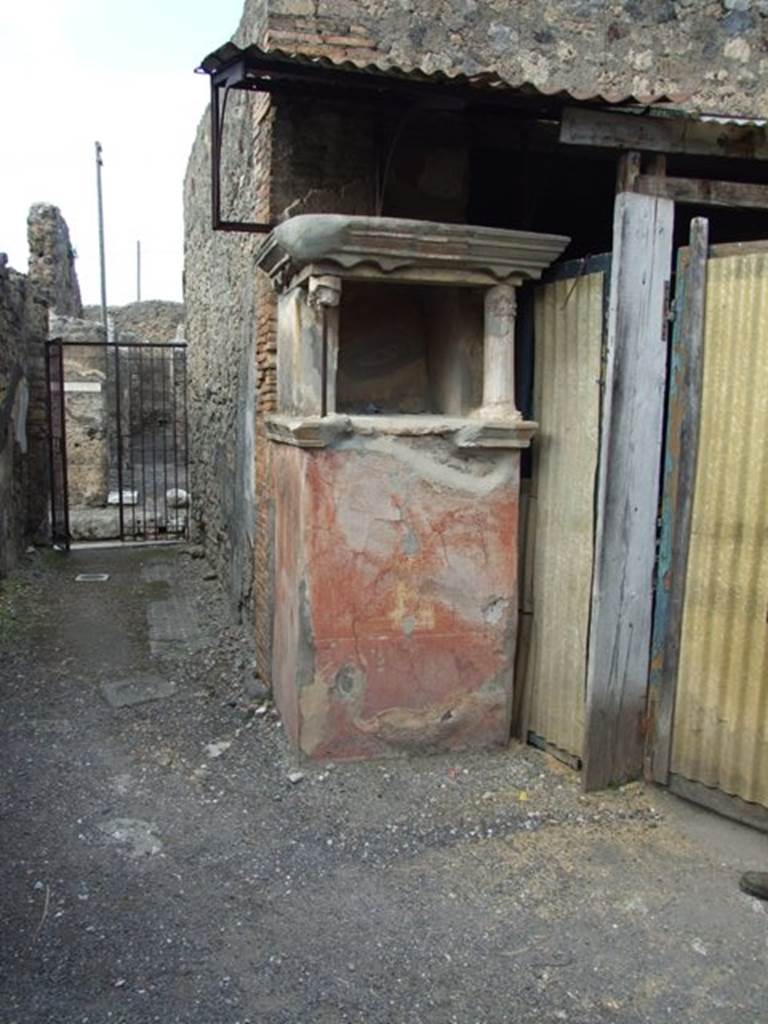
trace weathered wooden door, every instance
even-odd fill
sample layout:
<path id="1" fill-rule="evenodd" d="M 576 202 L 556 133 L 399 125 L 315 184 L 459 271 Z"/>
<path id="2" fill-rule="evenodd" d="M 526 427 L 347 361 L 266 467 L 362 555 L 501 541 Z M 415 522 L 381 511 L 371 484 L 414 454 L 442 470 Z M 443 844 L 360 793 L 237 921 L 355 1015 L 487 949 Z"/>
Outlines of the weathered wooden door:
<path id="1" fill-rule="evenodd" d="M 601 396 L 601 376 L 610 256 L 601 256 L 565 264 L 536 290 L 535 302 L 535 357 L 533 415 L 540 425 L 532 448 L 533 464 L 527 508 L 523 594 L 521 664 L 525 692 L 520 737 L 546 747 L 574 765 L 580 764 L 583 743 L 587 652 L 594 555 L 595 490 L 599 445 Z"/>
<path id="2" fill-rule="evenodd" d="M 653 729 L 652 775 L 681 794 L 724 812 L 768 827 L 768 440 L 768 242 L 706 247 L 706 222 L 700 222 L 689 250 L 682 251 L 679 263 L 680 294 L 673 349 L 662 533 L 651 695 Z"/>
<path id="3" fill-rule="evenodd" d="M 529 638 L 526 667 L 518 663 L 518 677 L 526 680 L 520 734 L 582 763 L 584 787 L 592 789 L 638 777 L 642 769 L 652 616 L 659 483 L 667 357 L 667 303 L 671 271 L 673 204 L 669 200 L 621 192 L 616 198 L 610 284 L 604 267 L 577 266 L 539 289 L 536 316 L 535 418 L 541 426 L 534 444 L 533 492 L 527 549 L 529 570 L 523 593 L 530 606 L 523 609 L 522 642 Z"/>

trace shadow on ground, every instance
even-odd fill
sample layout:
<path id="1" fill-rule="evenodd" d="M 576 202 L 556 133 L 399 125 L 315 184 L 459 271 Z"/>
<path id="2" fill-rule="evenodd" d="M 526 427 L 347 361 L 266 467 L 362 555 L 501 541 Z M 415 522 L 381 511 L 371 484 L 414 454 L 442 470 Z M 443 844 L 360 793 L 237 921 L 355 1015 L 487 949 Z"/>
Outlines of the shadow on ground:
<path id="1" fill-rule="evenodd" d="M 301 779 L 274 715 L 250 696 L 253 653 L 244 630 L 232 625 L 224 598 L 204 563 L 173 549 L 133 549 L 38 555 L 0 590 L 0 728 L 3 752 L 0 964 L 2 1019 L 9 1024 L 161 1023 L 166 1024 L 433 1024 L 709 1022 L 742 1024 L 764 1018 L 767 1004 L 768 908 L 737 890 L 738 871 L 768 863 L 767 838 L 639 786 L 585 798 L 573 773 L 533 749 L 366 764 L 301 767 Z M 104 582 L 74 582 L 82 572 L 110 574 Z"/>

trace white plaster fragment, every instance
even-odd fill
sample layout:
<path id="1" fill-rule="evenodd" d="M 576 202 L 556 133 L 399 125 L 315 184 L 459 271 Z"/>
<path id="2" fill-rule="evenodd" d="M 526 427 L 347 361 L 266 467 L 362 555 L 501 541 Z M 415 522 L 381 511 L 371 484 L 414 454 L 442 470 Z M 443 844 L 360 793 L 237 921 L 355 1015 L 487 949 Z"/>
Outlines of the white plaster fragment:
<path id="1" fill-rule="evenodd" d="M 724 50 L 724 55 L 729 58 L 746 64 L 751 59 L 751 48 L 747 40 L 742 37 L 737 37 L 729 40 L 725 45 Z"/>

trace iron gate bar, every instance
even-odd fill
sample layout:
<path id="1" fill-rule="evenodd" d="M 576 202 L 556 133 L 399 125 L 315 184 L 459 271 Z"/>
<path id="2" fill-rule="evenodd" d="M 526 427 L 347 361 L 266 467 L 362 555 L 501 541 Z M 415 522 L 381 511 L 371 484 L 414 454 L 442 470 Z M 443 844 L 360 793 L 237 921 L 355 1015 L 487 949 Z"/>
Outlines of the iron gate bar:
<path id="1" fill-rule="evenodd" d="M 122 409 L 121 394 L 120 353 L 116 332 L 113 341 L 115 361 L 115 408 L 117 428 L 116 433 L 117 478 L 118 492 L 118 513 L 120 540 L 124 541 L 124 504 L 123 471 L 122 423 L 121 414 Z"/>
<path id="2" fill-rule="evenodd" d="M 62 342 L 58 339 L 52 339 L 45 342 L 45 361 L 49 442 L 49 460 L 51 515 L 51 534 L 53 543 L 62 543 L 68 551 L 70 544 L 70 533 L 68 499 L 68 476 L 67 471 L 63 355 Z M 57 372 L 57 408 L 54 412 L 54 394 L 52 368 L 54 358 Z M 61 520 L 61 529 L 57 528 Z"/>
<path id="3" fill-rule="evenodd" d="M 187 519 L 186 532 L 189 532 L 189 520 L 191 513 L 191 501 L 189 497 L 189 482 L 190 478 L 189 465 L 189 453 L 188 408 L 187 385 L 188 379 L 186 358 L 181 361 L 183 376 L 183 397 L 184 419 L 184 433 L 183 437 L 184 443 L 185 490 L 188 496 L 187 501 Z"/>
<path id="4" fill-rule="evenodd" d="M 179 410 L 178 392 L 179 380 L 180 376 L 177 369 L 177 364 L 176 353 L 172 361 L 173 373 L 173 405 L 174 409 L 173 418 L 174 454 L 174 487 L 177 493 L 177 503 L 178 501 L 179 484 L 178 473 L 179 445 L 178 420 Z M 175 509 L 176 513 L 176 527 L 178 531 L 179 510 L 178 502 Z"/>
<path id="5" fill-rule="evenodd" d="M 165 497 L 165 532 L 169 533 L 169 512 L 167 494 L 168 496 L 168 448 L 167 444 L 168 440 L 166 425 L 164 422 L 162 435 L 163 441 L 163 485 Z M 167 410 L 167 387 L 168 361 L 164 360 L 162 364 L 162 398 L 163 408 Z"/>
<path id="6" fill-rule="evenodd" d="M 175 356 L 171 360 L 171 369 L 173 372 L 171 376 L 171 393 L 173 397 L 173 488 L 176 494 L 176 499 L 173 508 L 173 523 L 178 531 L 178 503 L 179 499 L 178 486 L 178 452 L 176 432 L 176 361 Z"/>
<path id="7" fill-rule="evenodd" d="M 137 429 L 137 435 L 141 442 L 141 488 L 142 512 L 141 529 L 146 537 L 147 523 L 146 496 L 146 477 L 145 466 L 146 462 L 145 449 L 145 433 L 143 427 L 145 421 L 144 408 L 144 396 L 143 387 L 139 386 L 139 417 Z M 139 381 L 143 381 L 144 377 L 144 353 L 140 349 L 138 354 L 139 369 L 138 373 Z"/>
<path id="8" fill-rule="evenodd" d="M 149 418 L 152 425 L 152 505 L 155 516 L 155 527 L 153 532 L 156 542 L 158 537 L 158 437 L 158 419 L 154 415 Z M 150 380 L 152 387 L 150 394 L 150 401 L 154 413 L 157 406 L 155 399 L 155 380 L 157 368 L 156 362 L 153 358 L 150 364 Z"/>
<path id="9" fill-rule="evenodd" d="M 129 432 L 130 469 L 131 481 L 130 485 L 131 493 L 131 517 L 132 535 L 136 536 L 136 496 L 137 496 L 135 475 L 136 419 L 134 412 L 133 396 L 135 371 L 135 357 L 133 352 L 129 352 L 128 382 L 129 400 L 128 420 Z"/>

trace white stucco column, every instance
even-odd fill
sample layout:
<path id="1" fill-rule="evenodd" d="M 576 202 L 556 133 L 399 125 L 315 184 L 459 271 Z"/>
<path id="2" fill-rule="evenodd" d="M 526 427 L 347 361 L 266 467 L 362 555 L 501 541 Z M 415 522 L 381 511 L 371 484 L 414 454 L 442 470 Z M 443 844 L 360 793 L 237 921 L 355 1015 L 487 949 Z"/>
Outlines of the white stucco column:
<path id="1" fill-rule="evenodd" d="M 514 285 L 502 284 L 488 289 L 485 295 L 483 399 L 479 414 L 485 418 L 516 419 L 522 418 L 515 401 L 515 347 L 516 291 Z"/>
<path id="2" fill-rule="evenodd" d="M 322 415 L 333 415 L 336 411 L 336 400 L 339 342 L 339 310 L 342 287 L 341 277 L 325 275 L 311 275 L 308 284 L 308 299 L 310 306 L 317 310 L 321 318 L 321 376 L 324 380 L 324 401 L 322 405 Z"/>

